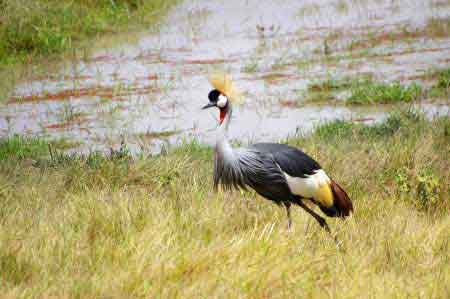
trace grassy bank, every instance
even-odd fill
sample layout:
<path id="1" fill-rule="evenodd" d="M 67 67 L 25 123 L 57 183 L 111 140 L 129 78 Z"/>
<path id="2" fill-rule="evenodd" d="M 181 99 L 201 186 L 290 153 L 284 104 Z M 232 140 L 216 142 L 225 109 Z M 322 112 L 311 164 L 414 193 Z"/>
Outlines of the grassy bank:
<path id="1" fill-rule="evenodd" d="M 351 90 L 351 96 L 346 99 L 346 103 L 359 105 L 364 104 L 377 104 L 400 103 L 408 103 L 420 98 L 423 92 L 421 87 L 417 84 L 414 83 L 408 86 L 403 86 L 398 82 L 389 84 L 385 83 L 361 82 L 361 84 L 355 85 Z"/>
<path id="2" fill-rule="evenodd" d="M 330 225 L 343 244 L 339 251 L 332 239 L 298 208 L 293 211 L 294 231 L 286 234 L 284 211 L 250 192 L 216 193 L 212 192 L 212 149 L 194 143 L 185 145 L 163 156 L 131 159 L 125 148 L 107 157 L 97 154 L 82 157 L 59 154 L 59 144 L 53 144 L 51 154 L 43 140 L 15 137 L 0 142 L 0 298 L 156 298 L 290 298 L 294 297 L 347 298 L 447 298 L 450 294 L 449 213 L 449 162 L 450 119 L 446 117 L 428 122 L 419 113 L 394 113 L 383 123 L 370 127 L 339 121 L 320 126 L 313 135 L 293 139 L 288 142 L 300 147 L 317 159 L 328 172 L 347 189 L 354 201 L 356 214 L 346 221 L 330 220 Z"/>
<path id="3" fill-rule="evenodd" d="M 7 73 L 7 81 L 0 83 L 0 96 L 4 95 L 14 85 L 14 81 L 22 76 L 21 66 L 38 63 L 43 61 L 56 60 L 58 54 L 72 52 L 80 48 L 89 49 L 93 40 L 104 35 L 141 29 L 156 22 L 160 17 L 165 15 L 169 7 L 173 5 L 177 0 L 98 0 L 91 1 L 85 0 L 30 0 L 0 0 L 0 73 Z"/>
<path id="4" fill-rule="evenodd" d="M 413 82 L 409 84 L 402 84 L 398 82 L 389 83 L 376 81 L 370 76 L 334 78 L 330 77 L 325 80 L 312 83 L 308 85 L 305 101 L 309 103 L 325 103 L 331 100 L 338 100 L 338 93 L 347 93 L 341 100 L 348 105 L 394 104 L 403 103 L 408 103 L 426 98 L 430 99 L 437 98 L 443 99 L 448 97 L 450 90 L 450 69 L 444 68 L 442 69 L 430 69 L 421 76 L 421 79 L 431 81 L 431 86 L 424 88 L 420 82 Z"/>
<path id="5" fill-rule="evenodd" d="M 0 5 L 2 12 L 2 18 L 0 24 L 0 64 L 5 64 L 29 61 L 37 57 L 60 53 L 76 46 L 79 42 L 108 33 L 115 33 L 135 27 L 153 23 L 159 17 L 164 14 L 168 7 L 176 1 L 153 0 L 148 1 L 134 0 L 97 0 L 93 1 L 79 0 L 74 1 L 38 0 L 29 1 L 21 0 L 1 0 Z"/>

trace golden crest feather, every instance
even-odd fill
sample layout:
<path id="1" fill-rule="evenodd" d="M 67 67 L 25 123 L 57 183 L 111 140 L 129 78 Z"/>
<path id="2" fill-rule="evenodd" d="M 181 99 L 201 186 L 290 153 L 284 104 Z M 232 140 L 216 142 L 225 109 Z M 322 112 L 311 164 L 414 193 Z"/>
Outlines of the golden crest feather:
<path id="1" fill-rule="evenodd" d="M 243 97 L 241 93 L 237 90 L 233 82 L 231 75 L 221 72 L 215 72 L 210 75 L 208 79 L 209 79 L 210 84 L 216 89 L 226 96 L 231 101 L 235 103 L 239 103 L 243 102 Z"/>

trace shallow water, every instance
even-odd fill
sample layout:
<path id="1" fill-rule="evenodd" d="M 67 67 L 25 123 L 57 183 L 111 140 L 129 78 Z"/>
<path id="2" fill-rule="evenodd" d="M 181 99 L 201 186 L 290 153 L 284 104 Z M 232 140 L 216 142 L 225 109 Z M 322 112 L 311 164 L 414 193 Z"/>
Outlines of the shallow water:
<path id="1" fill-rule="evenodd" d="M 309 130 L 319 123 L 337 118 L 371 122 L 379 120 L 396 107 L 391 105 L 365 106 L 352 107 L 343 105 L 338 102 L 318 105 L 302 103 L 308 84 L 329 77 L 359 76 L 368 73 L 381 82 L 397 80 L 406 83 L 419 80 L 426 70 L 450 65 L 450 37 L 430 37 L 420 32 L 432 18 L 450 18 L 450 5 L 449 1 L 366 1 L 362 0 L 316 1 L 227 1 L 223 0 L 203 1 L 186 1 L 173 9 L 163 22 L 158 33 L 148 30 L 139 34 L 134 42 L 125 41 L 109 48 L 98 49 L 88 58 L 65 64 L 60 70 L 28 80 L 18 85 L 7 104 L 0 106 L 0 135 L 17 133 L 48 136 L 52 138 L 65 137 L 81 143 L 76 151 L 103 150 L 117 147 L 123 139 L 132 150 L 158 152 L 163 144 L 176 144 L 186 139 L 197 138 L 206 143 L 212 143 L 217 122 L 217 111 L 203 111 L 199 109 L 207 102 L 207 95 L 211 88 L 205 76 L 213 70 L 220 69 L 232 73 L 237 84 L 246 95 L 247 101 L 236 110 L 230 132 L 232 138 L 245 142 L 282 139 L 299 131 Z M 415 104 L 430 116 L 449 114 L 449 99 L 436 102 L 426 102 Z M 386 33 L 396 33 L 400 37 L 394 42 L 380 38 L 376 44 L 349 51 L 349 45 Z M 405 29 L 419 33 L 412 36 L 401 36 Z"/>

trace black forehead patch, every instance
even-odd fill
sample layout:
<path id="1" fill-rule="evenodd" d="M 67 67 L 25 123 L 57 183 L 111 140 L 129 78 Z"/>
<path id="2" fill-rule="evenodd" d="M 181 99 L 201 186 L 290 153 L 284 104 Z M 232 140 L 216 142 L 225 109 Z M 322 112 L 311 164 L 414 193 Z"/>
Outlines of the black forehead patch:
<path id="1" fill-rule="evenodd" d="M 218 90 L 214 89 L 215 90 L 210 91 L 208 97 L 211 102 L 217 102 L 218 100 L 219 95 L 221 94 Z"/>

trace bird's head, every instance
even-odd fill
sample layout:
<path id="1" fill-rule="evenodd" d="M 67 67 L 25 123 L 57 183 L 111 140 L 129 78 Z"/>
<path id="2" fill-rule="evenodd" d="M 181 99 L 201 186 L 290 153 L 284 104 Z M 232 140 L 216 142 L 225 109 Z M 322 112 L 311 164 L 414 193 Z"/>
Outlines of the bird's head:
<path id="1" fill-rule="evenodd" d="M 208 96 L 210 102 L 201 109 L 207 109 L 209 108 L 216 107 L 219 109 L 220 113 L 219 118 L 220 116 L 220 124 L 222 123 L 228 111 L 229 105 L 229 101 L 227 97 L 218 90 L 216 89 L 215 89 L 211 91 L 210 92 Z"/>
<path id="2" fill-rule="evenodd" d="M 209 76 L 209 81 L 214 88 L 213 90 L 209 92 L 208 98 L 210 102 L 201 109 L 205 109 L 213 107 L 217 107 L 220 112 L 220 125 L 223 122 L 227 114 L 230 113 L 231 107 L 231 101 L 239 103 L 239 102 L 243 101 L 243 97 L 241 95 L 234 86 L 231 76 L 225 73 L 217 72 Z"/>

